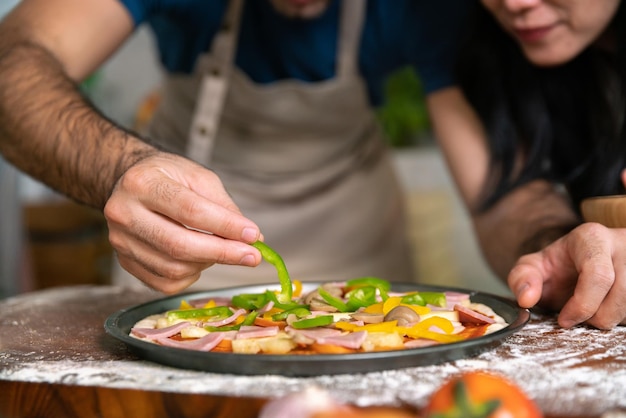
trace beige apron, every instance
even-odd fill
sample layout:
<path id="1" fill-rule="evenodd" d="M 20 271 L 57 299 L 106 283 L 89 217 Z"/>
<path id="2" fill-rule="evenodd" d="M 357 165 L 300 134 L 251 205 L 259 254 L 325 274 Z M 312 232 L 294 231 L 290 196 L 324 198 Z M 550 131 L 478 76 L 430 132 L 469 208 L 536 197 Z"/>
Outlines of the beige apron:
<path id="1" fill-rule="evenodd" d="M 150 136 L 170 150 L 183 154 L 211 168 L 216 172 L 243 213 L 259 225 L 267 243 L 281 253 L 293 278 L 301 280 L 342 280 L 363 276 L 376 276 L 395 281 L 413 281 L 409 247 L 406 235 L 403 196 L 379 127 L 369 102 L 365 84 L 358 74 L 358 53 L 365 6 L 365 1 L 343 1 L 342 6 L 336 77 L 322 82 L 310 83 L 294 80 L 284 80 L 265 85 L 256 84 L 234 66 L 234 59 L 242 1 L 230 1 L 222 29 L 214 39 L 210 52 L 199 60 L 193 77 L 170 76 L 166 81 L 161 106 L 157 110 L 150 129 Z M 190 289 L 201 289 L 277 281 L 274 266 L 263 263 L 257 268 L 216 265 L 204 271 L 200 280 Z M 130 274 L 125 280 L 118 268 L 117 282 L 129 283 Z"/>

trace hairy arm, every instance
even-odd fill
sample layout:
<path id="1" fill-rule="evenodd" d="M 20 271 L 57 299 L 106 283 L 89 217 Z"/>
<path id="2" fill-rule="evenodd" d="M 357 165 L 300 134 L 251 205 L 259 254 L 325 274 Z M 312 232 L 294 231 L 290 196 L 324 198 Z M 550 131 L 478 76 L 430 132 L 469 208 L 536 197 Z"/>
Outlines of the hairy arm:
<path id="1" fill-rule="evenodd" d="M 242 215 L 215 173 L 185 158 L 160 151 L 103 117 L 80 93 L 77 83 L 101 64 L 129 36 L 133 28 L 130 16 L 117 0 L 23 0 L 0 25 L 0 152 L 18 168 L 75 200 L 103 210 L 109 229 L 109 237 L 122 267 L 151 287 L 167 293 L 181 291 L 199 278 L 201 271 L 216 263 L 255 266 L 261 262 L 261 254 L 249 244 L 261 237 L 258 226 Z"/>
<path id="2" fill-rule="evenodd" d="M 100 115 L 81 94 L 76 82 L 86 76 L 110 55 L 113 51 L 132 31 L 132 22 L 121 6 L 115 0 L 25 0 L 0 23 L 0 150 L 6 159 L 23 171 L 79 202 L 101 209 L 110 195 L 117 180 L 130 166 L 155 153 L 155 149 Z"/>

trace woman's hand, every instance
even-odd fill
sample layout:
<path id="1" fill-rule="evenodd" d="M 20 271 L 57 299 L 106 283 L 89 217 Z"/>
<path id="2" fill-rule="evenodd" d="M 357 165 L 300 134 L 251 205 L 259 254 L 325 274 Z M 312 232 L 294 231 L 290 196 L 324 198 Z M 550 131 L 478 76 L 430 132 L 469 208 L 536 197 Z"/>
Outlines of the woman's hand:
<path id="1" fill-rule="evenodd" d="M 566 328 L 584 322 L 601 329 L 609 329 L 619 324 L 626 324 L 626 229 L 610 229 L 596 223 L 584 223 L 540 251 L 521 257 L 508 275 L 508 285 L 514 293 L 520 306 L 527 308 L 537 305 L 559 311 L 558 324 Z"/>
<path id="2" fill-rule="evenodd" d="M 109 229 L 109 239 L 116 252 L 121 266 L 152 288 L 169 294 L 184 290 L 199 278 L 201 271 L 216 263 L 250 266 L 257 266 L 261 261 L 261 253 L 249 244 L 259 240 L 260 234 L 258 226 L 243 216 L 226 191 L 215 173 L 187 159 L 167 153 L 158 153 L 139 162 L 128 169 L 118 181 L 104 209 Z"/>

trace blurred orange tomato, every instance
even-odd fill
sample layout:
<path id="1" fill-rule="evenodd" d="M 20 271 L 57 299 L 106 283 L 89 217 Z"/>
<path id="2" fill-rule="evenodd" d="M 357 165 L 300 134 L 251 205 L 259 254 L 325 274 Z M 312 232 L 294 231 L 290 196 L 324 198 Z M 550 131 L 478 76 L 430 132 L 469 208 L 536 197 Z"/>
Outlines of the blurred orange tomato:
<path id="1" fill-rule="evenodd" d="M 461 374 L 450 379 L 434 392 L 424 410 L 423 415 L 427 418 L 461 418 L 540 418 L 544 416 L 537 406 L 520 388 L 503 376 L 489 372 L 479 371 L 470 371 Z"/>

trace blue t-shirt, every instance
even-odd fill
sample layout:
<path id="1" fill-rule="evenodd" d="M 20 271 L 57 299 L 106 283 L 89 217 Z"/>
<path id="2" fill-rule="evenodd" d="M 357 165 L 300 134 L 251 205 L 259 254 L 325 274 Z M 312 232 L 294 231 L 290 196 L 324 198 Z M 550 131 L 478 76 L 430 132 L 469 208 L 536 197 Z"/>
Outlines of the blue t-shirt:
<path id="1" fill-rule="evenodd" d="M 464 0 L 370 0 L 367 5 L 366 18 L 361 40 L 359 59 L 360 71 L 367 83 L 372 104 L 379 105 L 382 101 L 384 82 L 390 72 L 411 64 L 417 71 L 427 93 L 453 84 L 453 62 L 471 2 Z M 340 6 L 339 1 L 331 1 L 329 7 L 320 17 L 309 20 L 296 20 L 287 18 L 276 12 L 268 0 L 247 0 L 244 5 L 235 64 L 257 83 L 267 83 L 290 78 L 310 82 L 325 80 L 334 77 L 336 66 L 336 53 Z M 155 34 L 161 62 L 166 70 L 173 73 L 190 73 L 198 56 L 207 50 L 222 21 L 228 0 L 119 0 L 126 6 L 133 18 L 136 26 L 145 23 L 149 24 Z"/>

